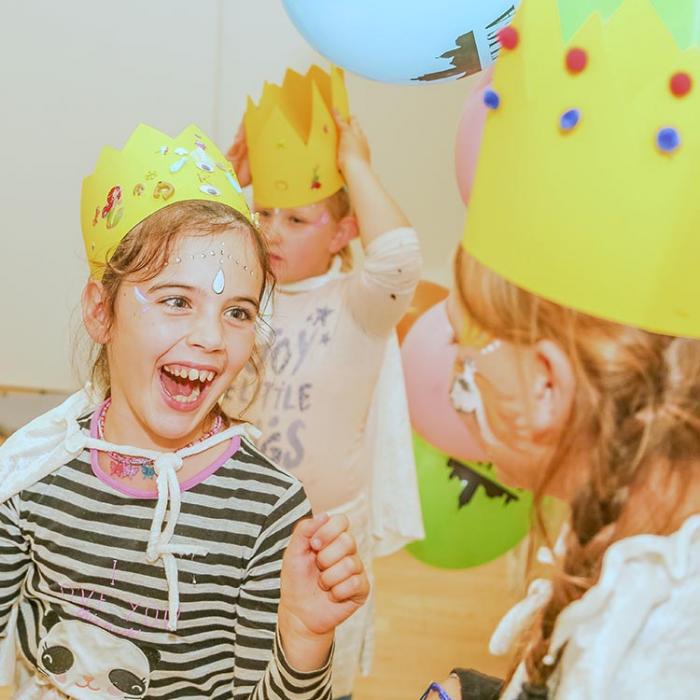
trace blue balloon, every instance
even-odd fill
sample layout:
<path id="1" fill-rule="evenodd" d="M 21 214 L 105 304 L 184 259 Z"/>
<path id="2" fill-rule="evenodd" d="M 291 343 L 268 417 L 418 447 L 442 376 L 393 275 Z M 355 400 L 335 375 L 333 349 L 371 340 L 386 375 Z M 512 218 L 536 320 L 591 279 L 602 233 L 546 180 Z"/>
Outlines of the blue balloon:
<path id="1" fill-rule="evenodd" d="M 499 30 L 510 23 L 520 0 L 284 0 L 284 6 L 295 26 L 315 50 L 340 67 L 376 81 L 403 84 L 420 84 L 455 80 L 479 72 L 494 61 L 500 49 L 497 35 Z"/>

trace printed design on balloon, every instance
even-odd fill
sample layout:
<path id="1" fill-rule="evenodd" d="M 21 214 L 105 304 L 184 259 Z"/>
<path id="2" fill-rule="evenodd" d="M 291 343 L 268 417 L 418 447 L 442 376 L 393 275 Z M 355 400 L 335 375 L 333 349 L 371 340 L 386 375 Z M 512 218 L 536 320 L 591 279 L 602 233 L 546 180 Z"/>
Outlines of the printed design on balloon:
<path id="1" fill-rule="evenodd" d="M 483 488 L 484 494 L 491 499 L 504 497 L 504 505 L 520 500 L 518 495 L 487 476 L 466 464 L 450 458 L 446 465 L 451 469 L 449 478 L 458 480 L 463 488 L 459 496 L 458 507 L 463 508 L 471 503 L 479 487 Z M 489 464 L 482 464 L 481 466 L 485 471 L 491 468 Z"/>
<path id="2" fill-rule="evenodd" d="M 343 22 L 337 22 L 337 3 L 320 3 L 316 0 L 283 0 L 284 6 L 293 23 L 312 47 L 335 65 L 369 79 L 396 84 L 419 85 L 458 80 L 483 70 L 493 63 L 502 48 L 497 38 L 500 31 L 511 22 L 520 0 L 442 0 L 436 3 L 421 2 L 407 3 L 400 0 L 359 0 L 343 3 Z"/>

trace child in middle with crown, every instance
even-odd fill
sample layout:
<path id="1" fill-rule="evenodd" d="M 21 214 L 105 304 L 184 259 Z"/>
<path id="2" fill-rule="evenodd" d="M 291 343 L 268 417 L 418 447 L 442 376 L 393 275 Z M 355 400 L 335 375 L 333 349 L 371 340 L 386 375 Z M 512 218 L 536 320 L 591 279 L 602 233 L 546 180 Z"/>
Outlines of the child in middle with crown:
<path id="1" fill-rule="evenodd" d="M 270 244 L 272 265 L 279 289 L 271 304 L 270 321 L 274 334 L 266 356 L 265 380 L 257 397 L 250 396 L 250 384 L 239 380 L 228 393 L 223 408 L 235 416 L 252 401 L 249 418 L 262 429 L 261 449 L 303 482 L 314 510 L 346 514 L 350 519 L 360 555 L 368 570 L 373 556 L 387 554 L 423 535 L 403 378 L 394 328 L 407 310 L 420 277 L 421 258 L 417 235 L 400 209 L 388 195 L 371 166 L 369 145 L 355 118 L 349 118 L 342 71 L 333 67 L 329 74 L 314 65 L 304 77 L 289 70 L 282 86 L 266 84 L 259 105 L 249 101 L 244 123 L 228 155 L 245 186 L 252 179 L 254 207 Z M 372 611 L 370 605 L 337 630 L 334 672 L 334 698 L 350 697 L 358 669 L 368 672 L 372 649 Z M 353 270 L 349 243 L 359 234 L 364 252 L 364 267 Z"/>

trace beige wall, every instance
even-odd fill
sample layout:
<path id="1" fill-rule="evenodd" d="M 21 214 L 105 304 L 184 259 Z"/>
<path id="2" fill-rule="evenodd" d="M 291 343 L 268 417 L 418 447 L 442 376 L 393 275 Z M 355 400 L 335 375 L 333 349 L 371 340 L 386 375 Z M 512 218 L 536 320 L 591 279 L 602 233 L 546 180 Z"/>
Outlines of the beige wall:
<path id="1" fill-rule="evenodd" d="M 278 0 L 169 0 L 108 2 L 101 0 L 34 0 L 0 5 L 0 84 L 2 88 L 1 131 L 3 138 L 0 199 L 0 385 L 69 389 L 77 384 L 71 369 L 71 329 L 80 324 L 77 309 L 80 290 L 86 275 L 79 229 L 80 179 L 92 169 L 102 144 L 121 147 L 133 127 L 141 120 L 173 134 L 189 122 L 196 121 L 224 148 L 230 143 L 249 91 L 257 98 L 263 79 L 280 80 L 287 64 L 302 70 L 319 57 L 300 39 Z M 443 283 L 448 279 L 447 258 L 460 236 L 463 212 L 454 180 L 452 147 L 462 101 L 470 86 L 468 80 L 439 86 L 406 87 L 378 84 L 349 75 L 348 84 L 353 110 L 360 118 L 372 142 L 376 167 L 419 231 L 424 248 L 426 277 Z"/>

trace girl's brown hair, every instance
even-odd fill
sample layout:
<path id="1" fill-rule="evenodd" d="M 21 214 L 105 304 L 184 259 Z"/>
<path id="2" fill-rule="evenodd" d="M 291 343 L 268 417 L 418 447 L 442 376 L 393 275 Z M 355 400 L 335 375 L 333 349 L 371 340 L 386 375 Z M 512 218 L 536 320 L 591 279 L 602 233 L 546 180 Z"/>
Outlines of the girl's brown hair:
<path id="1" fill-rule="evenodd" d="M 460 249 L 455 260 L 455 286 L 466 314 L 493 336 L 517 344 L 529 344 L 548 338 L 563 348 L 572 362 L 577 380 L 577 393 L 567 428 L 550 464 L 545 466 L 536 494 L 536 532 L 547 535 L 541 508 L 542 496 L 570 454 L 580 448 L 583 435 L 589 448 L 588 478 L 573 500 L 565 556 L 554 580 L 553 596 L 525 640 L 522 653 L 531 682 L 545 684 L 556 664 L 543 664 L 558 614 L 568 605 L 582 596 L 599 579 L 604 551 L 619 539 L 642 533 L 668 534 L 674 531 L 691 512 L 699 510 L 696 492 L 687 487 L 697 482 L 700 451 L 700 341 L 656 334 L 586 315 L 542 299 L 511 284 Z"/>
<path id="2" fill-rule="evenodd" d="M 114 319 L 116 300 L 120 286 L 127 277 L 134 281 L 143 282 L 153 278 L 163 270 L 179 237 L 183 235 L 211 235 L 230 230 L 249 236 L 253 244 L 263 277 L 258 302 L 262 306 L 274 289 L 274 277 L 270 267 L 267 245 L 263 235 L 240 213 L 227 205 L 206 200 L 188 200 L 170 205 L 157 211 L 132 229 L 122 240 L 104 267 L 102 279 L 110 319 Z M 91 380 L 105 395 L 109 395 L 110 387 L 109 366 L 106 345 L 96 347 L 96 356 L 92 365 Z M 260 349 L 257 343 L 250 360 L 256 380 L 260 378 Z"/>

